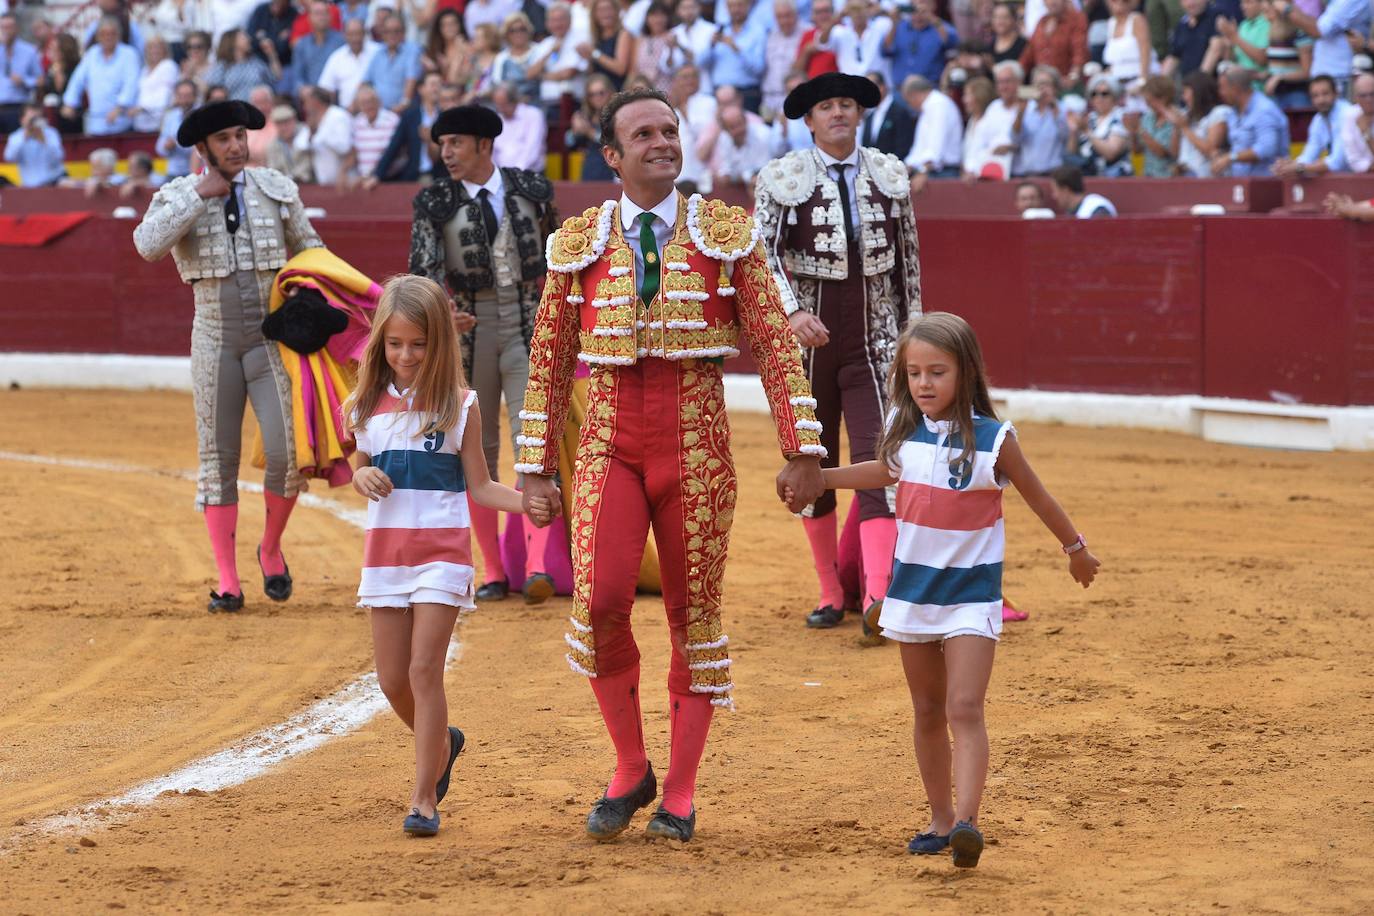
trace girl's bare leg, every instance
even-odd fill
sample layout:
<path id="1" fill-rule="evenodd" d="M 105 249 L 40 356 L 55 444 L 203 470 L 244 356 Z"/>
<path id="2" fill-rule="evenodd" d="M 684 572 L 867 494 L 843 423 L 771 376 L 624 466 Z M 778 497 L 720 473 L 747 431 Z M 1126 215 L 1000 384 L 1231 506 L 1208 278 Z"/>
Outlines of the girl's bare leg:
<path id="1" fill-rule="evenodd" d="M 447 651 L 460 608 L 439 604 L 416 604 L 411 607 L 414 619 L 410 651 L 409 682 L 414 701 L 414 729 L 416 748 L 416 782 L 410 805 L 426 817 L 433 817 L 436 805 L 436 783 L 449 754 L 448 710 L 443 681 Z"/>
<path id="2" fill-rule="evenodd" d="M 941 835 L 948 834 L 954 823 L 954 806 L 951 791 L 951 752 L 946 714 L 946 669 L 940 643 L 899 643 L 903 667 L 911 695 L 914 715 L 913 740 L 919 770 L 930 806 L 931 818 L 927 831 Z"/>
<path id="3" fill-rule="evenodd" d="M 956 820 L 976 824 L 988 770 L 989 748 L 984 716 L 984 703 L 995 654 L 996 640 L 977 636 L 961 636 L 944 641 L 944 660 L 947 676 L 945 711 L 953 736 L 953 763 L 955 792 L 957 801 Z"/>

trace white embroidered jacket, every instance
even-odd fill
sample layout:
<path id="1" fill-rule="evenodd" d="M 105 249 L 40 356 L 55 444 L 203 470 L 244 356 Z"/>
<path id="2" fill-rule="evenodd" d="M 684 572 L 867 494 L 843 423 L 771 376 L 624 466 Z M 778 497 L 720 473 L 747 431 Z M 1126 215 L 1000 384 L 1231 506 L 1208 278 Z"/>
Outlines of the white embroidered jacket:
<path id="1" fill-rule="evenodd" d="M 142 221 L 134 231 L 134 243 L 141 256 L 152 262 L 171 252 L 182 280 L 189 282 L 204 278 L 223 278 L 241 269 L 276 272 L 291 256 L 304 249 L 324 246 L 305 214 L 296 183 L 276 170 L 256 167 L 246 168 L 242 199 L 243 214 L 239 232 L 230 235 L 225 222 L 224 197 L 201 199 L 195 188 L 200 176 L 184 176 L 167 183 L 155 194 Z"/>

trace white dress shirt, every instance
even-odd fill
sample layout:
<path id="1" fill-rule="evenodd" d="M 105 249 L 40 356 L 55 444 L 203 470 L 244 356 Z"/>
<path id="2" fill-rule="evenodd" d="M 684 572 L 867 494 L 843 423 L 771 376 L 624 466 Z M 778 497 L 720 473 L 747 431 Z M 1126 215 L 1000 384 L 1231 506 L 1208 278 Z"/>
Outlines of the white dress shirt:
<path id="1" fill-rule="evenodd" d="M 717 120 L 718 106 L 714 96 L 697 94 L 689 97 L 685 110 L 678 109 L 680 138 L 682 149 L 682 163 L 679 180 L 694 183 L 701 194 L 709 194 L 712 188 L 712 176 L 708 161 L 709 149 L 702 155 L 702 138 L 714 130 Z"/>
<path id="2" fill-rule="evenodd" d="M 333 105 L 325 112 L 318 127 L 312 132 L 306 124 L 296 134 L 294 145 L 299 150 L 310 151 L 316 183 L 330 186 L 336 182 L 344 159 L 353 150 L 352 120 L 346 111 L 337 105 Z"/>
<path id="3" fill-rule="evenodd" d="M 954 101 L 938 90 L 932 90 L 923 102 L 917 123 L 912 149 L 904 160 L 908 165 L 919 169 L 928 166 L 934 171 L 946 167 L 959 165 L 962 159 L 962 125 L 960 113 Z"/>
<path id="4" fill-rule="evenodd" d="M 1370 133 L 1361 132 L 1357 121 L 1363 112 L 1358 105 L 1351 105 L 1345 112 L 1340 124 L 1341 140 L 1341 148 L 1349 171 L 1356 173 L 1369 172 L 1374 165 L 1374 145 L 1371 141 Z"/>
<path id="5" fill-rule="evenodd" d="M 721 129 L 715 141 L 713 156 L 713 166 L 715 174 L 725 179 L 749 183 L 773 157 L 771 153 L 771 134 L 769 129 L 761 120 L 757 121 L 746 119 L 746 136 L 743 145 L 737 145 L 729 133 Z"/>
<path id="6" fill-rule="evenodd" d="M 623 192 L 620 201 L 621 227 L 626 240 L 635 253 L 635 271 L 634 278 L 637 291 L 645 271 L 643 256 L 640 243 L 640 213 L 651 212 L 656 217 L 651 225 L 661 262 L 663 250 L 673 236 L 678 210 L 678 192 L 674 189 L 659 203 L 647 211 L 632 201 Z"/>
<path id="7" fill-rule="evenodd" d="M 461 185 L 473 200 L 478 200 L 480 191 L 485 188 L 489 193 L 489 199 L 497 220 L 498 226 L 504 217 L 504 186 L 501 172 L 499 167 L 493 167 L 492 175 L 484 182 L 480 184 L 464 179 Z"/>
<path id="8" fill-rule="evenodd" d="M 360 53 L 354 54 L 350 47 L 346 44 L 336 49 L 326 61 L 319 79 L 319 87 L 334 94 L 336 103 L 345 108 L 351 107 L 357 91 L 373 57 L 382 45 L 376 41 L 366 40 Z"/>
<path id="9" fill-rule="evenodd" d="M 546 153 L 548 124 L 542 109 L 523 103 L 518 103 L 512 117 L 508 119 L 502 116 L 503 130 L 494 142 L 494 156 L 497 166 L 510 167 L 543 172 Z"/>
<path id="10" fill-rule="evenodd" d="M 565 93 L 580 97 L 583 91 L 588 62 L 575 51 L 579 39 L 570 31 L 562 40 L 551 35 L 542 40 L 535 48 L 533 60 L 545 60 L 544 75 L 540 80 L 540 100 L 547 103 L 557 103 Z M 566 80 L 552 80 L 546 75 L 551 72 L 559 72 L 568 69 L 576 71 L 572 77 Z"/>
<path id="11" fill-rule="evenodd" d="M 861 224 L 860 221 L 855 181 L 859 163 L 859 147 L 856 141 L 855 147 L 848 156 L 842 159 L 837 159 L 817 146 L 816 151 L 825 165 L 828 176 L 835 180 L 839 180 L 839 173 L 835 166 L 840 165 L 845 165 L 844 178 L 853 228 L 857 232 Z"/>
<path id="12" fill-rule="evenodd" d="M 882 43 L 893 27 L 893 20 L 885 15 L 870 18 L 862 35 L 857 35 L 857 58 L 849 65 L 854 69 L 845 69 L 844 60 L 840 62 L 841 69 L 848 73 L 865 76 L 870 72 L 880 72 L 891 90 L 899 87 L 891 87 L 891 59 L 883 56 L 881 52 Z M 847 16 L 844 21 L 845 25 L 852 30 L 853 26 Z"/>
<path id="13" fill-rule="evenodd" d="M 692 53 L 694 62 L 700 71 L 701 93 L 711 94 L 713 90 L 708 67 L 703 62 L 712 46 L 716 30 L 713 24 L 699 17 L 690 27 L 680 23 L 672 28 L 671 33 L 677 37 L 679 45 Z"/>

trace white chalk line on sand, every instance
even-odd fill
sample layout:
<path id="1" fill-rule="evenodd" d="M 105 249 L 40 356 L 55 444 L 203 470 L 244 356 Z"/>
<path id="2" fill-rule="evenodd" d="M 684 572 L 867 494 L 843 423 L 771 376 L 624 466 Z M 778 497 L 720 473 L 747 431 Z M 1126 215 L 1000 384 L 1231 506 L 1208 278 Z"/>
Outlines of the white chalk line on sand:
<path id="1" fill-rule="evenodd" d="M 116 796 L 36 821 L 0 842 L 0 853 L 12 848 L 27 838 L 54 833 L 68 833 L 124 821 L 165 794 L 191 791 L 212 792 L 235 786 L 261 776 L 283 761 L 313 751 L 336 737 L 346 735 L 364 726 L 388 705 L 373 671 L 352 680 L 337 691 L 283 721 L 244 738 L 225 749 L 196 760 L 176 770 L 137 785 Z M 103 461 L 0 451 L 0 460 L 89 470 L 194 479 L 193 473 L 153 469 Z M 367 513 L 306 493 L 300 496 L 300 504 L 327 512 L 356 527 L 364 528 Z M 462 648 L 456 638 L 450 643 L 445 665 L 455 663 Z M 262 485 L 239 481 L 240 490 L 261 493 Z"/>

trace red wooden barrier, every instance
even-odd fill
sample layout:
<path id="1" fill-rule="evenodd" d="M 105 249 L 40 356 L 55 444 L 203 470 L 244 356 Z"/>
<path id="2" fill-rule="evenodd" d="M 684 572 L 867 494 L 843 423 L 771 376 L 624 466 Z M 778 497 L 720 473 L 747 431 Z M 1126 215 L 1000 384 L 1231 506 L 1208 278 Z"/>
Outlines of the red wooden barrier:
<path id="1" fill-rule="evenodd" d="M 1307 216 L 1288 219 L 1143 217 L 1113 221 L 923 220 L 921 226 L 924 307 L 965 314 L 980 333 L 993 381 L 1002 386 L 1150 394 L 1187 393 L 1332 404 L 1374 404 L 1374 228 Z M 132 248 L 133 221 L 95 217 L 44 249 L 0 248 L 0 351 L 186 354 L 192 310 L 190 291 L 178 279 L 170 259 L 148 265 Z M 406 269 L 409 223 L 404 219 L 329 219 L 318 226 L 329 247 L 372 277 L 381 279 Z"/>

